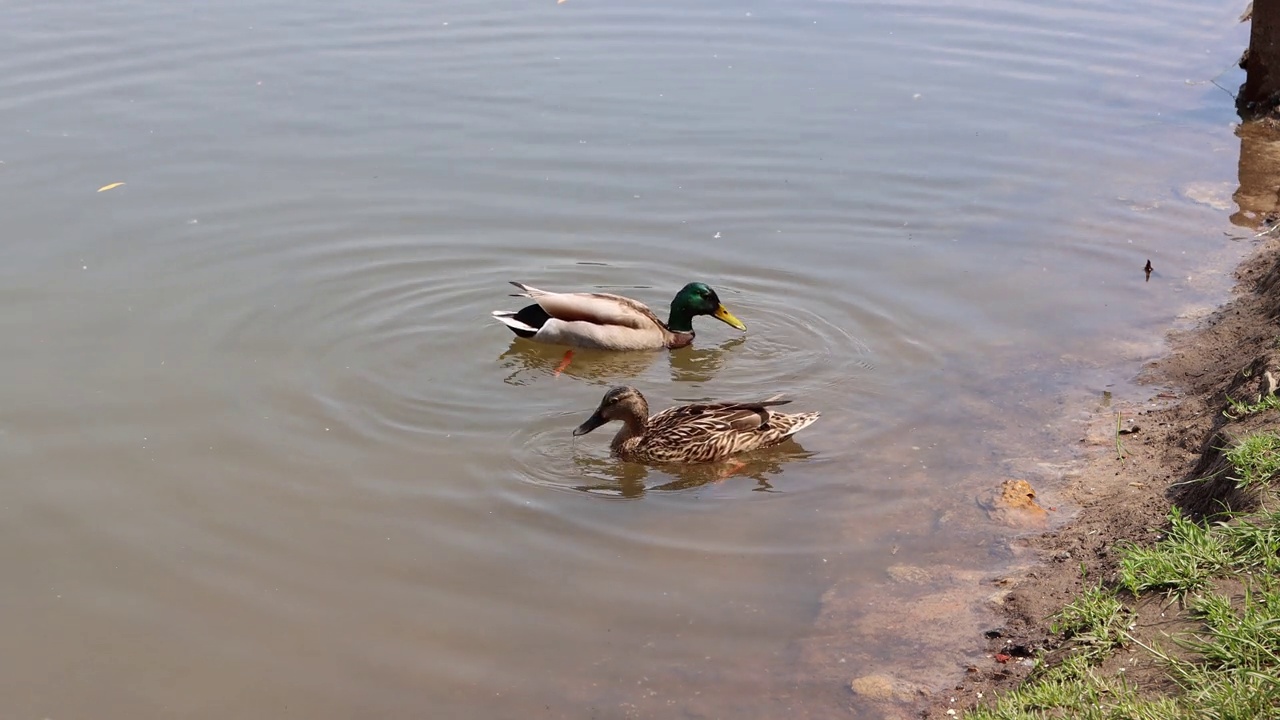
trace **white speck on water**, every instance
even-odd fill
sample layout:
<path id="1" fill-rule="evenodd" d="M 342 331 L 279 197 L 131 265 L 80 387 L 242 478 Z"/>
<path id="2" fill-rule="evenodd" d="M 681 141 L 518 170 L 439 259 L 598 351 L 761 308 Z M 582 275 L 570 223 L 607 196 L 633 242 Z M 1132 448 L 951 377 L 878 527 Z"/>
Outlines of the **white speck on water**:
<path id="1" fill-rule="evenodd" d="M 916 93 L 913 95 L 913 99 L 919 99 L 921 98 L 921 94 L 920 93 Z"/>
<path id="2" fill-rule="evenodd" d="M 720 232 L 716 232 L 713 237 L 713 239 L 717 239 L 721 237 L 721 233 Z"/>
<path id="3" fill-rule="evenodd" d="M 198 219 L 193 218 L 188 221 L 188 224 L 195 225 L 193 224 L 198 224 Z"/>

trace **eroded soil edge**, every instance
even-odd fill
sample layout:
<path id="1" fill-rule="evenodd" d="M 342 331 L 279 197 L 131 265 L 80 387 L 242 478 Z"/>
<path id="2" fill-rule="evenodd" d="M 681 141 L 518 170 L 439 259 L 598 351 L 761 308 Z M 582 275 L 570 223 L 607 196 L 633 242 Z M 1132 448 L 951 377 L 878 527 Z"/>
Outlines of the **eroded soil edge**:
<path id="1" fill-rule="evenodd" d="M 1230 301 L 1195 329 L 1171 334 L 1168 355 L 1145 366 L 1138 380 L 1150 391 L 1148 400 L 1117 405 L 1092 414 L 1083 444 L 1088 450 L 1058 493 L 1062 501 L 1079 507 L 1078 513 L 1059 528 L 1022 538 L 1020 543 L 1038 557 L 1037 563 L 1010 576 L 984 580 L 994 591 L 1007 590 L 997 605 L 1000 621 L 974 641 L 986 650 L 954 686 L 916 702 L 916 716 L 932 718 L 959 715 L 983 700 L 1016 687 L 1032 669 L 1031 658 L 1046 653 L 1051 657 L 1057 640 L 1050 628 L 1051 617 L 1090 585 L 1115 577 L 1118 542 L 1149 542 L 1167 527 L 1168 511 L 1175 503 L 1194 514 L 1223 499 L 1196 496 L 1184 483 L 1210 474 L 1226 435 L 1249 429 L 1250 422 L 1232 423 L 1223 413 L 1231 399 L 1251 399 L 1274 391 L 1280 368 L 1280 241 L 1268 237 L 1236 271 L 1237 286 Z M 1126 434 L 1117 435 L 1117 414 Z"/>

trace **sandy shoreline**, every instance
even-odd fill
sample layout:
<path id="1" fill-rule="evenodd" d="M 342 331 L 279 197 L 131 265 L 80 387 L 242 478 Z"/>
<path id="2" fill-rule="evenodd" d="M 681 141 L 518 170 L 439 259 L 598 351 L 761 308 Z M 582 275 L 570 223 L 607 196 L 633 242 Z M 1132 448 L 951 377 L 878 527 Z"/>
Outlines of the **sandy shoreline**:
<path id="1" fill-rule="evenodd" d="M 1063 487 L 1053 489 L 1057 499 L 1080 510 L 1059 527 L 1023 538 L 1017 543 L 1032 553 L 1036 563 L 1007 577 L 988 579 L 992 592 L 1004 593 L 998 603 L 999 622 L 973 643 L 983 651 L 983 661 L 974 665 L 948 689 L 915 703 L 916 717 L 954 717 L 1016 687 L 1029 675 L 1035 657 L 1051 660 L 1064 639 L 1052 629 L 1052 616 L 1090 586 L 1115 580 L 1119 557 L 1116 546 L 1126 541 L 1147 545 L 1168 528 L 1169 510 L 1177 504 L 1192 513 L 1210 501 L 1187 490 L 1186 482 L 1205 476 L 1225 438 L 1275 421 L 1274 417 L 1247 418 L 1237 422 L 1223 414 L 1229 400 L 1266 395 L 1280 371 L 1280 240 L 1270 234 L 1258 238 L 1252 253 L 1236 270 L 1236 286 L 1229 301 L 1193 329 L 1169 333 L 1167 355 L 1145 366 L 1137 380 L 1147 391 L 1145 400 L 1121 402 L 1094 410 L 1086 424 L 1084 457 L 1066 473 Z"/>

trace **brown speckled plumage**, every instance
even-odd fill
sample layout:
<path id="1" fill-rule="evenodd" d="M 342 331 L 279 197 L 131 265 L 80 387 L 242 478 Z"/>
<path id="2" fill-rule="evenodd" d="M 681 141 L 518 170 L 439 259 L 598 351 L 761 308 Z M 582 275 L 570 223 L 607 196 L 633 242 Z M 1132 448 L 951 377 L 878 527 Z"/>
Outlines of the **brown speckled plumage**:
<path id="1" fill-rule="evenodd" d="M 776 396 L 758 402 L 726 403 L 699 403 L 672 407 L 649 418 L 647 402 L 636 388 L 623 386 L 610 389 L 593 415 L 574 431 L 575 436 L 584 434 L 612 420 L 619 420 L 624 424 L 611 443 L 612 451 L 622 459 L 650 463 L 697 463 L 724 460 L 736 454 L 777 444 L 816 421 L 821 414 L 817 412 L 786 414 L 769 408 L 791 402 Z"/>

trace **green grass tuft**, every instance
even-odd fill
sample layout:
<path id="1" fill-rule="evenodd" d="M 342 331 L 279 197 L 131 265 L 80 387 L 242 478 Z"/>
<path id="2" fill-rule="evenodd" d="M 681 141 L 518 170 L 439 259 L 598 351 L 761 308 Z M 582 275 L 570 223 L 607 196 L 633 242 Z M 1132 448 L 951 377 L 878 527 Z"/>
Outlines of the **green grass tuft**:
<path id="1" fill-rule="evenodd" d="M 1088 660 L 1098 660 L 1123 645 L 1126 637 L 1124 627 L 1130 613 L 1117 598 L 1114 593 L 1099 586 L 1095 586 L 1087 590 L 1078 598 L 1059 612 L 1050 626 L 1052 631 L 1063 635 L 1065 639 L 1074 641 L 1076 646 L 1072 654 Z"/>
<path id="2" fill-rule="evenodd" d="M 1203 527 L 1186 519 L 1175 508 L 1170 515 L 1171 528 L 1164 538 L 1148 548 L 1130 544 L 1122 553 L 1119 576 L 1122 586 L 1134 593 L 1160 591 L 1184 597 L 1188 614 L 1202 624 L 1198 631 L 1172 638 L 1187 654 L 1179 658 L 1130 637 L 1124 628 L 1130 613 L 1113 593 L 1095 585 L 1056 615 L 1051 629 L 1077 644 L 1061 663 L 1051 667 L 1039 666 L 1023 685 L 996 698 L 992 704 L 964 714 L 972 720 L 1046 720 L 1052 718 L 1091 720 L 1249 720 L 1280 717 L 1280 513 L 1264 513 Z M 1122 670 L 1105 675 L 1097 661 L 1130 641 L 1143 665 L 1163 668 L 1167 683 L 1143 689 L 1129 683 Z M 1230 575 L 1244 583 L 1243 595 L 1234 597 L 1208 589 L 1213 579 Z M 1169 688 L 1181 689 L 1170 696 Z"/>
<path id="3" fill-rule="evenodd" d="M 1136 596 L 1144 591 L 1156 590 L 1180 597 L 1191 591 L 1204 587 L 1213 576 L 1231 565 L 1232 559 L 1223 536 L 1186 519 L 1175 507 L 1170 515 L 1171 527 L 1166 536 L 1153 546 L 1143 547 L 1131 543 L 1123 546 L 1119 570 L 1120 584 Z"/>
<path id="4" fill-rule="evenodd" d="M 1207 593 L 1191 602 L 1192 612 L 1204 622 L 1202 633 L 1181 641 L 1182 645 L 1196 654 L 1197 661 L 1169 661 L 1170 672 L 1185 691 L 1185 702 L 1197 708 L 1201 717 L 1224 720 L 1280 717 L 1280 590 L 1272 577 L 1257 583 L 1265 589 L 1248 589 L 1238 609 L 1226 595 Z"/>
<path id="5" fill-rule="evenodd" d="M 1048 718 L 1069 718 L 1076 720 L 1167 720 L 1192 716 L 1184 712 L 1176 700 L 1169 698 L 1144 699 L 1138 695 L 1136 688 L 1126 682 L 1123 677 L 1106 677 L 1097 673 L 1085 657 L 1073 656 L 1059 665 L 1047 670 L 1015 690 L 999 697 L 993 706 L 975 709 L 963 715 L 968 720 L 1044 720 Z"/>
<path id="6" fill-rule="evenodd" d="M 1227 397 L 1228 408 L 1222 412 L 1224 416 L 1232 420 L 1237 420 L 1250 415 L 1273 409 L 1280 409 L 1280 398 L 1275 393 L 1260 397 L 1256 403 L 1248 403 Z"/>
<path id="7" fill-rule="evenodd" d="M 1237 521 L 1229 524 L 1225 523 L 1218 524 L 1214 529 L 1223 539 L 1232 558 L 1232 566 L 1243 573 L 1261 573 L 1263 577 L 1280 577 L 1280 513 L 1271 513 Z"/>
<path id="8" fill-rule="evenodd" d="M 1280 593 L 1273 580 L 1266 589 L 1247 589 L 1240 610 L 1234 610 L 1230 598 L 1219 594 L 1208 594 L 1196 600 L 1191 609 L 1205 622 L 1205 635 L 1198 639 L 1189 641 L 1188 646 L 1202 656 L 1209 667 L 1219 669 L 1236 669 L 1254 672 L 1280 670 Z"/>
<path id="9" fill-rule="evenodd" d="M 1273 432 L 1265 431 L 1251 434 L 1242 439 L 1224 454 L 1234 469 L 1232 477 L 1241 489 L 1265 485 L 1280 471 L 1280 436 Z"/>

